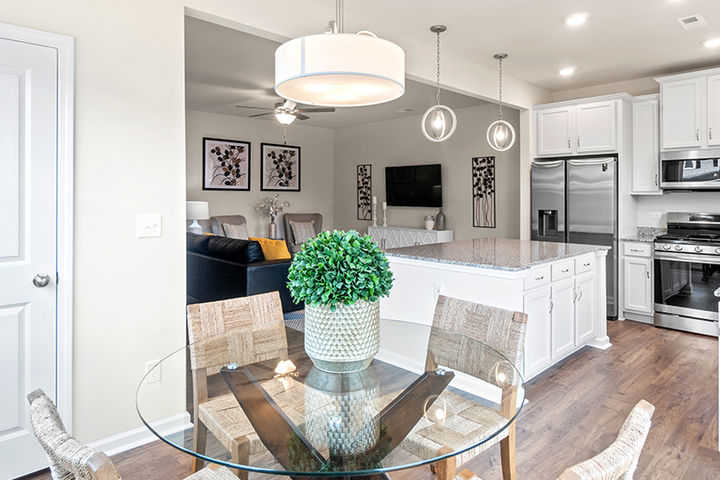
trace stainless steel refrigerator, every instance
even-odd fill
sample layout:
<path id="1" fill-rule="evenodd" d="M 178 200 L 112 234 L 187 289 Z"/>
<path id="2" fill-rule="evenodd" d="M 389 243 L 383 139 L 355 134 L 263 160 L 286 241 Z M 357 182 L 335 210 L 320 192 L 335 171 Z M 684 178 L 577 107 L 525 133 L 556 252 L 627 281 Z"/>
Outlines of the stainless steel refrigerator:
<path id="1" fill-rule="evenodd" d="M 607 257 L 607 314 L 609 318 L 617 318 L 618 312 L 617 300 L 618 276 L 618 232 L 617 157 L 611 156 L 535 159 L 532 164 L 531 177 L 531 240 L 600 245 L 611 247 Z"/>

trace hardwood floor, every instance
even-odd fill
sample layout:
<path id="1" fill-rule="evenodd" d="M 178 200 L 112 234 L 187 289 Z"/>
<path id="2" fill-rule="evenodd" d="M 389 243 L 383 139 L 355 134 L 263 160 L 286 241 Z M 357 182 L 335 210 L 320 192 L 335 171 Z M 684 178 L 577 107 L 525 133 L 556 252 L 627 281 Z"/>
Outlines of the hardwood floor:
<path id="1" fill-rule="evenodd" d="M 530 480 L 553 480 L 564 468 L 596 454 L 613 441 L 622 423 L 634 404 L 644 398 L 656 406 L 652 427 L 634 478 L 649 480 L 671 479 L 684 480 L 720 479 L 720 454 L 718 450 L 718 362 L 717 339 L 663 329 L 630 321 L 609 323 L 608 331 L 614 346 L 605 352 L 586 347 L 527 384 L 527 397 L 530 402 L 521 413 L 518 423 L 517 465 L 519 478 Z M 154 443 L 116 456 L 113 460 L 124 479 L 182 479 L 190 473 L 191 457 L 161 442 Z M 501 480 L 499 446 L 495 446 L 463 467 L 474 471 L 484 480 Z M 390 474 L 394 480 L 424 480 L 434 478 L 427 466 Z M 28 477 L 34 480 L 50 479 L 47 472 Z M 267 480 L 271 477 L 251 474 L 250 478 Z"/>

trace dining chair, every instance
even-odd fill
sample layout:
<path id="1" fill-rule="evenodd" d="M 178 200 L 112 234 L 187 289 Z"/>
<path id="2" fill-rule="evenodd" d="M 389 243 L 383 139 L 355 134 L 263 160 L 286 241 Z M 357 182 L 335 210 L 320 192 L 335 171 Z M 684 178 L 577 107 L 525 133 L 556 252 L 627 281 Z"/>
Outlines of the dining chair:
<path id="1" fill-rule="evenodd" d="M 499 355 L 487 356 L 487 344 L 516 366 L 521 364 L 526 331 L 527 314 L 488 306 L 445 296 L 438 296 L 426 357 L 426 371 L 432 371 L 441 366 L 479 378 L 485 376 L 495 367 L 487 362 L 497 363 Z M 447 418 L 443 424 L 434 423 L 423 418 L 402 443 L 403 449 L 422 458 L 445 454 L 486 438 L 489 434 L 502 428 L 517 414 L 517 382 L 508 382 L 502 389 L 501 402 L 499 410 L 481 404 L 448 390 L 444 391 L 436 402 L 444 400 L 449 415 L 451 411 L 454 419 Z M 439 480 L 455 480 L 457 468 L 491 446 L 500 443 L 502 471 L 504 480 L 516 480 L 515 447 L 516 430 L 514 421 L 499 434 L 479 446 L 453 457 L 437 462 L 431 466 Z M 466 469 L 458 474 L 457 479 L 478 478 Z"/>
<path id="2" fill-rule="evenodd" d="M 621 428 L 617 438 L 608 448 L 592 458 L 567 469 L 559 476 L 557 480 L 632 480 L 637 464 L 651 425 L 651 419 L 656 407 L 644 400 L 640 400 L 631 411 Z"/>
<path id="3" fill-rule="evenodd" d="M 230 453 L 233 463 L 247 464 L 251 454 L 267 451 L 232 393 L 209 397 L 208 388 L 208 376 L 219 372 L 220 368 L 232 363 L 242 366 L 275 358 L 286 359 L 288 350 L 281 303 L 278 291 L 257 295 L 212 302 L 187 305 L 187 322 L 190 342 L 189 351 L 193 385 L 194 423 L 193 448 L 195 452 L 205 453 L 208 429 Z M 194 472 L 202 468 L 202 460 L 194 457 Z M 247 471 L 237 470 L 238 477 L 247 479 Z"/>
<path id="4" fill-rule="evenodd" d="M 27 396 L 30 406 L 30 414 L 33 431 L 37 439 L 44 450 L 50 463 L 51 477 L 56 480 L 120 480 L 120 476 L 109 457 L 79 442 L 68 434 L 64 426 L 54 403 L 42 390 L 38 388 Z M 186 480 L 232 480 L 236 478 L 228 469 L 221 467 L 216 470 L 206 468 L 186 478 Z"/>

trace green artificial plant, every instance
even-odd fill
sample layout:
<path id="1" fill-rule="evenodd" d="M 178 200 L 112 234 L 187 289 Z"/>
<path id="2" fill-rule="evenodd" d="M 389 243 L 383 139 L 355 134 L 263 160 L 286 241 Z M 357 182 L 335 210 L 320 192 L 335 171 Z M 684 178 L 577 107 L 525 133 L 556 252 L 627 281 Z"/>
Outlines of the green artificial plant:
<path id="1" fill-rule="evenodd" d="M 289 269 L 288 287 L 292 296 L 296 302 L 303 302 L 313 305 L 328 305 L 334 311 L 337 304 L 353 304 L 360 300 L 372 302 L 381 297 L 388 295 L 393 283 L 393 279 L 386 256 L 372 240 L 369 235 L 361 235 L 355 231 L 323 231 L 316 238 L 305 241 L 301 251 L 297 253 Z"/>

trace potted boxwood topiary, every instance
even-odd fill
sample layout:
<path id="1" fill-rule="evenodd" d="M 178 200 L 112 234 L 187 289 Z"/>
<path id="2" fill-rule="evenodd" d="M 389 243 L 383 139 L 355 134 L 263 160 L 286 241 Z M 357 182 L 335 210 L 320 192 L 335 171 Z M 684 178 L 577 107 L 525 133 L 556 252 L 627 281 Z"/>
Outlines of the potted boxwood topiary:
<path id="1" fill-rule="evenodd" d="M 362 236 L 355 231 L 325 231 L 304 243 L 301 251 L 296 254 L 289 271 L 288 286 L 291 294 L 296 302 L 305 301 L 305 351 L 318 369 L 336 373 L 358 371 L 367 367 L 379 350 L 379 297 L 388 296 L 393 280 L 388 261 L 384 254 L 368 235 Z"/>

